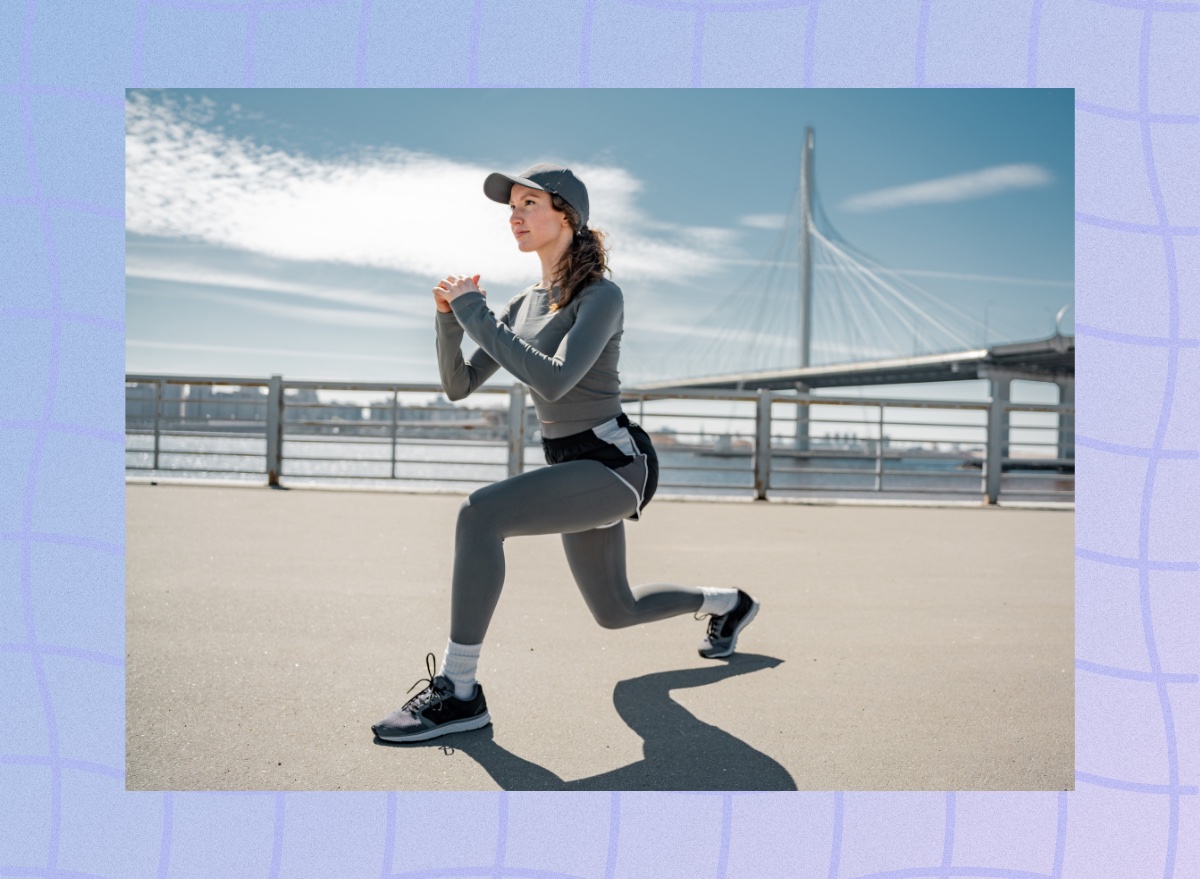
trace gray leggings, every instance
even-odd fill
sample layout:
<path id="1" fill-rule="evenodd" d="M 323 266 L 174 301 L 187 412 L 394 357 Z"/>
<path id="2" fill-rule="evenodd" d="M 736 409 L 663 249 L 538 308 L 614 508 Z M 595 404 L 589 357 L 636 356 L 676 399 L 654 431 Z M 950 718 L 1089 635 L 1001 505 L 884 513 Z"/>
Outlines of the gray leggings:
<path id="1" fill-rule="evenodd" d="M 605 528 L 598 527 L 632 514 L 637 500 L 633 492 L 609 468 L 595 460 L 572 460 L 514 476 L 473 492 L 461 506 L 457 524 L 453 578 L 450 639 L 461 644 L 481 644 L 503 587 L 505 565 L 502 542 L 508 537 L 560 533 L 571 571 L 593 616 L 602 627 L 619 628 L 698 611 L 704 598 L 701 589 L 654 583 L 631 590 L 626 577 L 624 522 Z"/>

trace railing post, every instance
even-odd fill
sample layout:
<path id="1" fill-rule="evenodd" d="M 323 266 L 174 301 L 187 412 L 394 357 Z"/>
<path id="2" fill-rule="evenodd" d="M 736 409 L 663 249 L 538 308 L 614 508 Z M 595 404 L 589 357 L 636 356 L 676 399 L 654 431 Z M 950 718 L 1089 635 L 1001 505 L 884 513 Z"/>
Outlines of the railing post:
<path id="1" fill-rule="evenodd" d="M 1074 429 L 1075 417 L 1073 413 L 1058 413 L 1058 421 L 1056 455 L 1060 459 L 1075 459 L 1075 444 Z M 1059 404 L 1074 406 L 1075 401 L 1074 384 L 1074 379 L 1059 379 L 1056 383 L 1059 389 Z"/>
<path id="2" fill-rule="evenodd" d="M 398 420 L 398 390 L 394 390 L 393 397 L 391 424 L 391 478 L 396 478 L 396 462 L 397 442 Z"/>
<path id="3" fill-rule="evenodd" d="M 810 432 L 811 406 L 805 403 L 798 402 L 796 406 L 794 449 L 798 451 L 808 451 L 810 447 Z M 808 394 L 811 390 L 810 386 L 802 382 L 796 382 L 795 387 L 798 397 Z"/>
<path id="4" fill-rule="evenodd" d="M 754 451 L 754 478 L 755 500 L 766 500 L 770 477 L 771 441 L 771 409 L 773 398 L 769 390 L 761 388 L 757 390 L 756 436 Z"/>
<path id="5" fill-rule="evenodd" d="M 882 491 L 883 477 L 884 445 L 884 440 L 885 404 L 881 401 L 878 405 L 878 422 L 877 420 L 878 434 L 875 468 L 875 491 Z"/>
<path id="6" fill-rule="evenodd" d="M 153 450 L 153 468 L 156 472 L 159 467 L 160 435 L 160 413 L 162 402 L 162 379 L 155 381 L 154 433 Z"/>
<path id="7" fill-rule="evenodd" d="M 282 468 L 282 455 L 284 416 L 284 397 L 282 375 L 272 375 L 269 382 L 268 390 L 266 440 L 267 442 L 266 469 L 269 487 L 278 487 Z"/>
<path id="8" fill-rule="evenodd" d="M 988 411 L 987 434 L 987 443 L 985 459 L 985 495 L 987 504 L 996 504 L 999 498 L 1002 476 L 1002 466 L 1006 451 L 1008 436 L 1008 414 L 1006 409 L 1010 394 L 1010 380 L 992 377 L 990 381 L 991 387 L 991 396 Z"/>
<path id="9" fill-rule="evenodd" d="M 514 476 L 523 472 L 524 460 L 525 430 L 525 399 L 524 386 L 519 383 L 515 383 L 510 390 L 510 403 L 508 425 L 508 476 Z"/>

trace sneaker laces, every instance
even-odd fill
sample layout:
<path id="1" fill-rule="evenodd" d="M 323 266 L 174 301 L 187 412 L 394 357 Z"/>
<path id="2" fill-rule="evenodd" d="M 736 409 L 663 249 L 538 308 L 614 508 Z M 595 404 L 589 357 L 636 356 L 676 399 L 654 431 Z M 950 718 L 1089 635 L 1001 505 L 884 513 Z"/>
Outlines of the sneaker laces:
<path id="1" fill-rule="evenodd" d="M 719 615 L 711 613 L 694 613 L 694 619 L 701 620 L 706 616 L 709 618 L 705 637 L 711 640 L 719 637 L 720 630 L 723 622 L 727 614 L 723 615 Z"/>
<path id="2" fill-rule="evenodd" d="M 427 671 L 430 677 L 420 679 L 409 688 L 408 693 L 424 682 L 427 686 L 404 705 L 403 709 L 415 709 L 433 701 L 435 697 L 440 698 L 444 697 L 444 691 L 435 685 L 436 675 L 436 657 L 432 652 L 427 654 L 426 661 Z"/>

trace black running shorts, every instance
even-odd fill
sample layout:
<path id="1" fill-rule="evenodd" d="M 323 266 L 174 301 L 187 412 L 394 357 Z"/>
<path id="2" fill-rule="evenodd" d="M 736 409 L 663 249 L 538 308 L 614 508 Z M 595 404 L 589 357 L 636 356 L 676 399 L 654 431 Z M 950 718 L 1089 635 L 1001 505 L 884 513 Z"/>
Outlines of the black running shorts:
<path id="1" fill-rule="evenodd" d="M 547 463 L 553 465 L 576 460 L 595 460 L 612 470 L 633 492 L 637 498 L 637 506 L 629 518 L 636 520 L 640 518 L 640 513 L 653 497 L 658 483 L 658 459 L 650 438 L 644 430 L 623 413 L 589 430 L 555 439 L 543 438 L 542 443 Z"/>

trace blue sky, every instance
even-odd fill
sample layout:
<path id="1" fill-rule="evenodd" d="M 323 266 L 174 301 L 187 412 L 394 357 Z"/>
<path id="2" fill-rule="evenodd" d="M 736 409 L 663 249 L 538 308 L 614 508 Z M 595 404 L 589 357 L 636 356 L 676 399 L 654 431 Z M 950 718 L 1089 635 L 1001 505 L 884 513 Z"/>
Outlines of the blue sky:
<path id="1" fill-rule="evenodd" d="M 999 341 L 1049 335 L 1054 313 L 1073 298 L 1073 96 L 1070 90 L 206 90 L 130 91 L 127 96 L 127 365 L 128 371 L 364 380 L 435 381 L 430 286 L 446 273 L 480 273 L 495 308 L 539 276 L 537 257 L 518 253 L 506 227 L 506 209 L 482 196 L 482 180 L 491 169 L 515 173 L 537 161 L 560 161 L 578 169 L 592 195 L 592 223 L 611 233 L 613 277 L 627 296 L 622 370 L 627 383 L 666 376 L 699 350 L 716 363 L 700 341 L 727 345 L 716 360 L 737 363 L 739 345 L 785 361 L 794 323 L 795 254 L 786 245 L 771 273 L 761 263 L 781 237 L 795 188 L 805 125 L 816 128 L 816 186 L 825 214 L 842 237 L 908 282 L 953 306 L 958 339 Z M 842 308 L 827 272 L 816 272 L 815 361 L 845 359 L 876 345 L 953 345 L 917 338 L 834 345 L 855 313 Z M 738 323 L 763 337 L 729 334 Z M 872 305 L 862 298 L 857 312 L 865 323 Z"/>

